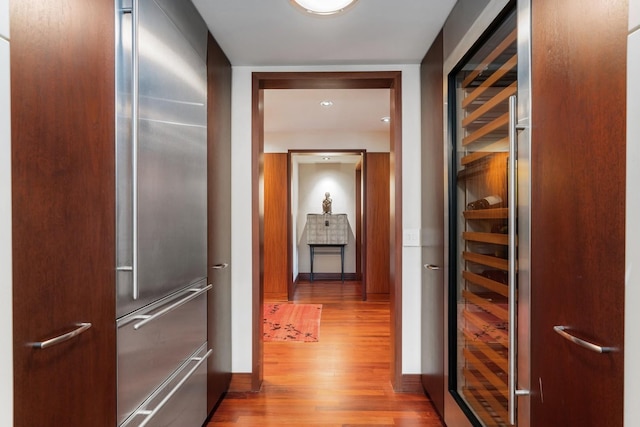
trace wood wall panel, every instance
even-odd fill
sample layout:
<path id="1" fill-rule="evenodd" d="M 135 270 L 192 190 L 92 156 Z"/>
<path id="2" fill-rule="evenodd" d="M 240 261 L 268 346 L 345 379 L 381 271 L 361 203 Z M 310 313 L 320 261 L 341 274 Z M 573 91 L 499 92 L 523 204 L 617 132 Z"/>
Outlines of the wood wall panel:
<path id="1" fill-rule="evenodd" d="M 531 426 L 623 426 L 625 239 L 625 156 L 627 2 L 609 0 L 590 3 L 588 8 L 581 0 L 555 0 L 532 2 L 532 85 L 531 172 L 532 176 L 531 213 L 532 244 L 531 249 L 531 373 L 533 393 L 531 400 Z M 608 354 L 595 353 L 569 342 L 554 332 L 554 325 L 570 325 L 574 334 L 602 345 L 618 347 L 618 351 Z"/>
<path id="2" fill-rule="evenodd" d="M 443 266 L 444 248 L 442 243 L 444 239 L 444 164 L 442 160 L 444 156 L 443 129 L 443 61 L 444 57 L 443 44 L 443 33 L 440 32 L 421 63 L 421 98 L 422 170 L 421 174 L 422 184 L 422 230 L 437 230 L 440 235 L 440 242 L 430 241 L 431 247 L 422 247 L 422 263 Z M 421 305 L 421 319 L 422 383 L 432 400 L 434 406 L 440 415 L 444 417 L 445 383 L 444 354 L 445 350 L 444 324 L 445 320 L 444 269 L 437 271 L 423 269 Z"/>
<path id="3" fill-rule="evenodd" d="M 207 129 L 208 149 L 208 183 L 208 234 L 207 241 L 209 282 L 215 287 L 208 294 L 208 344 L 214 351 L 208 362 L 208 399 L 207 410 L 211 411 L 230 384 L 232 359 L 231 350 L 231 266 L 221 269 L 212 267 L 231 263 L 231 71 L 231 64 L 213 37 L 209 33 L 207 62 L 208 84 L 208 125 Z"/>
<path id="4" fill-rule="evenodd" d="M 112 427 L 116 425 L 115 234 L 115 189 L 114 8 L 112 0 L 63 0 L 57 1 L 21 0 L 10 3 L 11 37 L 12 188 L 13 240 L 14 426 Z M 92 327 L 77 337 L 50 348 L 34 349 L 26 343 L 45 340 L 74 329 L 77 322 L 90 322 Z"/>
<path id="5" fill-rule="evenodd" d="M 288 157 L 287 153 L 264 153 L 264 221 L 265 225 L 264 246 L 264 291 L 266 296 L 287 296 L 287 288 L 289 280 L 288 243 L 287 231 L 288 217 Z"/>
<path id="6" fill-rule="evenodd" d="M 363 278 L 362 270 L 363 262 L 363 252 L 362 248 L 363 236 L 363 187 L 362 162 L 361 162 L 356 166 L 355 175 L 355 187 L 356 189 L 355 194 L 356 214 L 355 222 L 356 226 L 355 233 L 356 259 L 356 280 L 362 280 Z M 363 292 L 363 299 L 366 299 L 366 292 Z"/>
<path id="7" fill-rule="evenodd" d="M 366 179 L 365 189 L 366 195 L 365 213 L 366 217 L 366 255 L 365 270 L 366 290 L 367 294 L 389 294 L 390 290 L 390 166 L 390 158 L 389 153 L 366 153 L 365 169 Z"/>

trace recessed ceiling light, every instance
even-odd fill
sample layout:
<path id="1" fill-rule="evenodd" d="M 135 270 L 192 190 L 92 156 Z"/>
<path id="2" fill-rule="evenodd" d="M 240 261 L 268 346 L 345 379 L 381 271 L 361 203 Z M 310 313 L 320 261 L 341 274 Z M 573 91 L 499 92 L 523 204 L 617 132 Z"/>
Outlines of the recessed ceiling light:
<path id="1" fill-rule="evenodd" d="M 332 158 L 328 157 L 324 156 L 326 157 L 322 157 L 322 160 L 327 161 L 331 159 Z"/>
<path id="2" fill-rule="evenodd" d="M 308 13 L 318 15 L 331 15 L 343 12 L 348 8 L 354 4 L 358 0 L 290 0 L 292 4 L 301 8 Z"/>
<path id="3" fill-rule="evenodd" d="M 388 116 L 386 116 L 379 119 L 383 122 L 388 123 L 391 121 L 391 118 Z"/>
<path id="4" fill-rule="evenodd" d="M 329 100 L 324 100 L 320 102 L 320 105 L 324 107 L 328 107 L 333 106 L 333 102 Z"/>

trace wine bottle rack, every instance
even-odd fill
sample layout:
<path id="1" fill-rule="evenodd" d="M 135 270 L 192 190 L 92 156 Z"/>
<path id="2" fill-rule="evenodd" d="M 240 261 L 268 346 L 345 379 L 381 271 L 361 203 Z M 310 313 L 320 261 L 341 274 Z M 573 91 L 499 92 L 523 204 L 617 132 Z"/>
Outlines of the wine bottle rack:
<path id="1" fill-rule="evenodd" d="M 509 263 L 507 258 L 509 242 L 507 226 L 509 217 L 508 204 L 508 172 L 507 168 L 509 147 L 508 132 L 509 119 L 508 98 L 517 93 L 517 46 L 515 20 L 507 20 L 508 24 L 496 30 L 496 36 L 488 40 L 468 62 L 469 68 L 463 68 L 456 76 L 457 139 L 456 147 L 457 159 L 456 163 L 457 205 L 462 208 L 473 201 L 492 196 L 502 200 L 502 204 L 491 209 L 459 210 L 456 241 L 459 255 L 457 281 L 458 308 L 457 327 L 457 391 L 484 426 L 508 426 L 508 417 L 509 291 L 508 275 Z"/>

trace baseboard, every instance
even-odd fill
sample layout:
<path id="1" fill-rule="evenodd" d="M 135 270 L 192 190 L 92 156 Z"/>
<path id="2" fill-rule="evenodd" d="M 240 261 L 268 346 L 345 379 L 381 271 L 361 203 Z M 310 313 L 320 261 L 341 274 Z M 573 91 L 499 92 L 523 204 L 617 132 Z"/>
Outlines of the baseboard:
<path id="1" fill-rule="evenodd" d="M 401 383 L 399 388 L 394 391 L 401 393 L 424 393 L 420 374 L 403 374 L 401 377 Z"/>
<path id="2" fill-rule="evenodd" d="M 342 281 L 341 273 L 314 273 L 314 281 Z M 296 282 L 304 281 L 305 282 L 311 282 L 311 273 L 299 273 L 296 279 Z M 344 273 L 344 281 L 357 281 L 357 273 Z"/>
<path id="3" fill-rule="evenodd" d="M 287 301 L 288 298 L 287 293 L 277 292 L 265 292 L 264 294 L 264 298 L 265 302 L 276 302 Z"/>
<path id="4" fill-rule="evenodd" d="M 252 392 L 252 373 L 232 373 L 231 380 L 228 392 Z"/>

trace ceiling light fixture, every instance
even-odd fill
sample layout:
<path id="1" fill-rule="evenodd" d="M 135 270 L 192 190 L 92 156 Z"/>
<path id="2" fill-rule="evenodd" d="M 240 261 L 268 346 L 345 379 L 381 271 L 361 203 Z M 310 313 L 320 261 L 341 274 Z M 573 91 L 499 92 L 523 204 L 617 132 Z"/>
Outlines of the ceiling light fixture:
<path id="1" fill-rule="evenodd" d="M 384 116 L 386 117 L 382 117 L 380 120 L 385 123 L 389 123 L 391 120 L 392 119 L 388 116 Z"/>
<path id="2" fill-rule="evenodd" d="M 328 157 L 324 156 L 326 157 L 322 157 L 322 160 L 327 161 L 328 161 L 332 158 Z"/>
<path id="3" fill-rule="evenodd" d="M 344 12 L 347 9 L 355 4 L 356 0 L 290 0 L 292 4 L 302 9 L 308 13 L 316 15 L 332 15 Z"/>
<path id="4" fill-rule="evenodd" d="M 324 107 L 329 107 L 333 106 L 333 102 L 329 100 L 324 100 L 320 102 L 320 105 Z"/>

